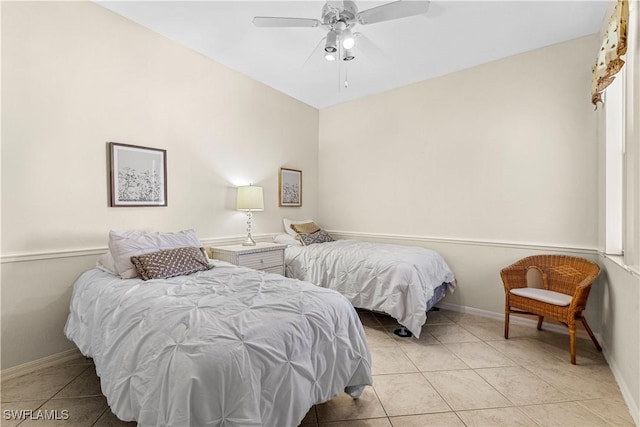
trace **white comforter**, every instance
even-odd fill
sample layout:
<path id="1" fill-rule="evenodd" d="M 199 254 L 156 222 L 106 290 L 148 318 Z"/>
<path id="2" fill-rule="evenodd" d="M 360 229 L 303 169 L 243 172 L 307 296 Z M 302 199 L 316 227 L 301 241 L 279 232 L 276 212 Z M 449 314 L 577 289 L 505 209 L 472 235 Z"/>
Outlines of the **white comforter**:
<path id="1" fill-rule="evenodd" d="M 423 248 L 349 240 L 336 241 L 302 246 L 289 246 L 285 252 L 286 276 L 311 282 L 320 286 L 338 291 L 349 299 L 355 307 L 384 312 L 392 316 L 419 338 L 422 326 L 426 321 L 426 312 L 427 302 L 434 296 L 434 289 L 446 282 L 451 293 L 455 288 L 455 277 L 447 264 L 437 252 Z"/>
<path id="2" fill-rule="evenodd" d="M 351 304 L 339 293 L 299 281 L 235 266 L 218 266 L 209 271 L 163 280 L 121 279 L 97 269 L 84 273 L 75 284 L 65 333 L 86 356 L 93 357 L 103 391 L 113 412 L 122 420 L 137 420 L 141 426 L 297 426 L 312 405 L 329 400 L 346 388 L 353 394 L 360 392 L 364 385 L 371 384 L 370 355 L 361 323 Z"/>

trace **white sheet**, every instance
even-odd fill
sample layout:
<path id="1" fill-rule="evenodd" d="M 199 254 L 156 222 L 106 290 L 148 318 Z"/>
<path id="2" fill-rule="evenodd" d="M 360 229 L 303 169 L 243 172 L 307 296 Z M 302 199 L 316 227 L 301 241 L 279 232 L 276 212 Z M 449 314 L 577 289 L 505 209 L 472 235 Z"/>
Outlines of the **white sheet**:
<path id="1" fill-rule="evenodd" d="M 455 277 L 443 258 L 436 252 L 425 248 L 365 242 L 350 240 L 340 240 L 332 242 L 323 243 L 300 247 L 290 246 L 285 251 L 286 276 L 311 282 L 320 286 L 338 291 L 349 299 L 355 307 L 384 312 L 392 316 L 419 338 L 422 326 L 426 321 L 426 307 L 437 286 L 447 283 L 451 293 L 455 288 Z"/>
<path id="2" fill-rule="evenodd" d="M 93 357 L 103 391 L 113 412 L 122 420 L 137 420 L 141 426 L 297 426 L 312 405 L 329 400 L 347 387 L 361 391 L 363 385 L 371 384 L 370 355 L 361 323 L 351 304 L 341 294 L 306 283 L 235 266 L 218 266 L 209 271 L 163 280 L 120 279 L 97 268 L 84 273 L 75 284 L 65 333 L 86 356 Z"/>

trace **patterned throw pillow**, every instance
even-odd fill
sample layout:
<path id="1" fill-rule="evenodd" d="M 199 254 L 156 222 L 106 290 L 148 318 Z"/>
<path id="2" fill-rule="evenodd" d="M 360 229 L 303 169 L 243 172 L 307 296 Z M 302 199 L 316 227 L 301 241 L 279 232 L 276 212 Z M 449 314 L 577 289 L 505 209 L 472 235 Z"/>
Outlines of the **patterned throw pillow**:
<path id="1" fill-rule="evenodd" d="M 163 279 L 183 275 L 187 275 L 199 271 L 209 270 L 211 267 L 204 252 L 203 248 L 191 247 L 184 247 L 182 248 L 164 250 L 131 257 L 131 261 L 143 280 L 158 279 Z"/>
<path id="2" fill-rule="evenodd" d="M 320 230 L 320 228 L 316 223 L 312 222 L 306 222 L 308 223 L 296 224 L 291 224 L 290 227 L 297 233 L 305 234 L 309 234 L 314 233 Z"/>
<path id="3" fill-rule="evenodd" d="M 307 246 L 311 244 L 328 242 L 335 241 L 325 230 L 319 230 L 313 233 L 302 233 L 298 234 L 299 239 L 301 243 L 305 246 Z"/>

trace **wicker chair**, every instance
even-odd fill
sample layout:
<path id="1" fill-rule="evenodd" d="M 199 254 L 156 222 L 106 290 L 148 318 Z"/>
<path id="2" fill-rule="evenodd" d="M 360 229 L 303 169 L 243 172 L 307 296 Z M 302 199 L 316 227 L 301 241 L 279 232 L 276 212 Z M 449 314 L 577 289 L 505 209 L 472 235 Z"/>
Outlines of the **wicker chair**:
<path id="1" fill-rule="evenodd" d="M 596 279 L 600 270 L 598 265 L 582 258 L 558 255 L 540 255 L 525 258 L 500 271 L 505 291 L 505 324 L 504 337 L 508 339 L 510 313 L 538 315 L 538 330 L 541 330 L 542 324 L 545 317 L 559 321 L 568 327 L 570 336 L 570 360 L 572 364 L 576 364 L 576 320 L 580 319 L 599 352 L 601 347 L 582 314 L 586 306 L 592 282 Z M 527 287 L 527 274 L 531 268 L 539 271 L 542 277 L 542 288 Z"/>

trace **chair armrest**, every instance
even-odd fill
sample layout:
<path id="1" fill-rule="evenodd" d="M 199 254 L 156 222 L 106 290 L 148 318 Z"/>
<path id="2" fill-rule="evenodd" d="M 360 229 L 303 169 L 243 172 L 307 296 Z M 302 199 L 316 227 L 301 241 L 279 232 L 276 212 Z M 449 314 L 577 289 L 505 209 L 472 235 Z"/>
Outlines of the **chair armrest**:
<path id="1" fill-rule="evenodd" d="M 500 274 L 502 279 L 505 291 L 507 293 L 512 289 L 518 288 L 522 288 L 527 287 L 526 275 L 529 268 L 519 265 L 515 264 L 501 270 Z"/>
<path id="2" fill-rule="evenodd" d="M 581 282 L 576 285 L 572 299 L 570 307 L 570 311 L 575 311 L 579 306 L 581 309 L 585 309 L 590 289 L 592 284 L 596 277 L 587 276 L 589 277 L 584 278 Z"/>

